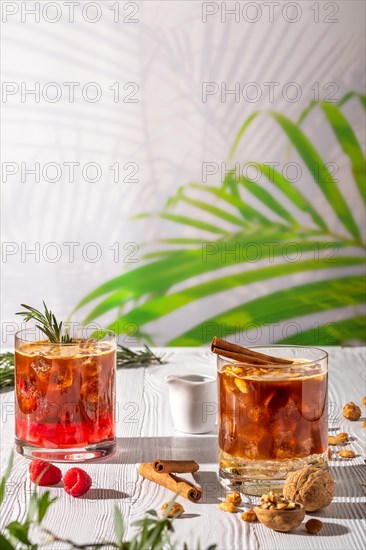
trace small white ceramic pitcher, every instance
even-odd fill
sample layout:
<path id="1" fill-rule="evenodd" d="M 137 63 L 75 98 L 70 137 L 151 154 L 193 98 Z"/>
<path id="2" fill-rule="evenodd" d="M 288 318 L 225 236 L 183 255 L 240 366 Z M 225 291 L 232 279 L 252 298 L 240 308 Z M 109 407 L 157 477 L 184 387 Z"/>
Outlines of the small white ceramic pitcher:
<path id="1" fill-rule="evenodd" d="M 174 424 L 176 429 L 182 432 L 196 434 L 207 433 L 213 430 L 215 426 L 217 414 L 217 381 L 213 376 L 190 374 L 180 376 L 172 375 L 167 376 L 165 380 L 168 385 L 169 389 L 170 406 Z"/>

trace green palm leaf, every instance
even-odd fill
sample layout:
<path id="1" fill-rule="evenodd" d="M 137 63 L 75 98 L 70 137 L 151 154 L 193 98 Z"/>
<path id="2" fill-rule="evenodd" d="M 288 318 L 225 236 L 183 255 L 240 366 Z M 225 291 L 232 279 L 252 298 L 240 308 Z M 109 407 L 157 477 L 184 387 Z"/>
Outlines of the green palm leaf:
<path id="1" fill-rule="evenodd" d="M 365 204 L 366 204 L 366 169 L 365 158 L 356 136 L 351 126 L 341 111 L 333 105 L 329 103 L 322 103 L 321 106 L 344 152 L 348 157 L 351 163 L 352 174 L 358 187 Z"/>
<path id="2" fill-rule="evenodd" d="M 264 225 L 269 225 L 272 223 L 269 219 L 246 203 L 242 200 L 239 194 L 234 195 L 234 196 L 219 188 L 196 183 L 192 183 L 187 187 L 199 189 L 202 191 L 213 195 L 217 198 L 235 207 L 242 214 L 243 218 L 249 222 L 256 223 L 260 223 Z M 231 174 L 226 180 L 235 181 L 235 175 Z"/>
<path id="3" fill-rule="evenodd" d="M 312 174 L 316 169 L 317 173 L 316 182 L 320 187 L 339 219 L 354 237 L 359 240 L 361 239 L 360 231 L 347 204 L 330 172 L 322 159 L 310 141 L 300 129 L 291 121 L 283 115 L 278 113 L 271 113 L 272 117 L 279 123 L 290 139 L 309 170 Z"/>
<path id="4" fill-rule="evenodd" d="M 271 166 L 256 162 L 266 181 L 258 183 L 236 174 L 234 168 L 227 173 L 224 182 L 216 186 L 191 183 L 181 188 L 168 201 L 165 209 L 155 215 L 174 224 L 187 226 L 194 230 L 192 237 L 171 236 L 160 240 L 158 244 L 175 246 L 148 251 L 142 258 L 143 264 L 107 282 L 91 292 L 77 305 L 76 310 L 96 301 L 85 320 L 89 322 L 116 309 L 116 321 L 110 326 L 121 333 L 132 323 L 139 326 L 139 336 L 150 337 L 140 328 L 200 299 L 217 296 L 222 292 L 257 282 L 321 269 L 325 270 L 325 280 L 294 286 L 289 277 L 289 288 L 257 298 L 211 318 L 175 338 L 169 345 L 195 345 L 207 342 L 213 334 L 202 334 L 202 329 L 213 327 L 218 334 L 224 326 L 224 335 L 236 333 L 239 325 L 276 323 L 296 317 L 360 304 L 364 301 L 363 278 L 358 275 L 334 277 L 334 268 L 358 267 L 365 263 L 364 256 L 356 256 L 355 248 L 363 254 L 365 246 L 361 241 L 360 232 L 350 209 L 334 179 L 314 146 L 298 125 L 314 107 L 315 103 L 304 110 L 297 125 L 280 113 L 266 113 L 274 119 L 302 159 L 305 166 L 314 175 L 316 183 L 343 226 L 352 236 L 332 232 L 326 220 L 296 186 Z M 339 145 L 350 162 L 353 177 L 361 195 L 365 198 L 364 156 L 353 129 L 340 110 L 341 106 L 356 96 L 364 103 L 364 97 L 353 91 L 343 97 L 339 105 L 319 103 Z M 359 317 L 337 321 L 339 332 L 335 338 L 340 343 L 352 330 L 361 338 L 361 322 Z M 306 257 L 294 262 L 281 262 L 280 258 L 284 246 L 294 245 L 304 253 L 314 251 L 313 260 Z M 271 265 L 248 269 L 248 264 L 254 260 L 241 252 L 248 245 L 259 248 L 261 260 L 266 260 Z M 247 192 L 263 203 L 270 211 L 281 218 L 282 222 L 275 222 L 247 202 Z M 257 118 L 260 112 L 256 112 L 246 119 L 235 138 L 230 154 L 232 158 L 249 125 Z M 196 216 L 189 217 L 170 210 L 181 205 L 189 205 Z M 306 213 L 315 225 L 311 227 L 301 226 L 298 221 L 298 211 Z M 345 250 L 333 263 L 326 263 L 327 253 L 337 248 Z M 220 276 L 220 269 L 242 265 L 241 272 Z M 301 335 L 301 343 L 314 343 L 314 338 L 308 330 Z M 288 201 L 276 200 L 271 191 L 275 186 Z M 320 337 L 325 338 L 329 333 L 329 324 L 319 328 Z M 183 289 L 171 292 L 175 284 L 186 285 Z M 205 282 L 196 282 L 194 278 L 205 275 Z M 190 195 L 194 189 L 200 192 L 199 198 Z M 222 227 L 223 222 L 231 224 L 232 230 Z M 231 213 L 227 206 L 234 208 L 237 213 Z"/>
<path id="5" fill-rule="evenodd" d="M 272 194 L 267 191 L 264 187 L 258 184 L 246 177 L 239 177 L 240 184 L 248 190 L 252 194 L 264 204 L 279 216 L 286 220 L 287 222 L 296 226 L 299 225 L 295 217 L 287 210 L 274 198 Z"/>
<path id="6" fill-rule="evenodd" d="M 216 335 L 224 332 L 223 336 L 234 334 L 238 331 L 238 321 L 243 329 L 251 325 L 259 327 L 269 323 L 278 323 L 282 321 L 310 314 L 363 303 L 365 297 L 364 286 L 364 276 L 354 276 L 322 281 L 296 286 L 261 297 L 226 311 L 205 321 L 169 342 L 173 346 L 201 345 L 210 341 L 213 335 L 212 329 Z"/>
<path id="7" fill-rule="evenodd" d="M 287 276 L 297 273 L 327 268 L 329 269 L 347 267 L 365 264 L 365 259 L 361 257 L 342 257 L 332 264 L 326 264 L 312 260 L 305 260 L 300 262 L 288 263 L 265 267 L 250 271 L 245 271 L 192 286 L 186 289 L 150 300 L 119 317 L 113 324 L 113 329 L 122 332 L 124 327 L 129 323 L 133 322 L 140 326 L 162 317 L 197 300 L 228 290 L 269 279 Z M 99 304 L 88 316 L 85 322 L 89 322 L 111 310 L 119 306 L 121 302 L 121 296 L 117 292 Z"/>
<path id="8" fill-rule="evenodd" d="M 340 191 L 335 181 L 323 160 L 315 148 L 299 127 L 281 113 L 274 112 L 267 113 L 279 124 L 288 137 L 292 144 L 296 149 L 308 169 L 312 174 L 316 173 L 314 180 L 319 186 L 338 218 L 348 230 L 357 240 L 361 239 L 360 231 L 347 204 Z M 234 145 L 230 153 L 230 158 L 234 153 L 238 144 L 248 126 L 255 119 L 254 115 L 247 120 L 240 129 L 234 142 Z"/>
<path id="9" fill-rule="evenodd" d="M 345 341 L 358 340 L 362 342 L 366 342 L 365 325 L 365 316 L 357 316 L 352 318 L 342 320 L 335 322 L 331 322 L 324 325 L 312 328 L 295 335 L 282 339 L 277 343 L 284 344 L 313 345 L 318 343 L 322 343 L 322 345 L 342 345 Z"/>
<path id="10" fill-rule="evenodd" d="M 239 260 L 235 254 L 225 253 L 235 249 L 239 243 L 243 245 L 250 243 L 259 247 L 262 253 L 262 258 L 281 255 L 283 246 L 295 240 L 302 253 L 314 250 L 315 245 L 324 250 L 328 246 L 328 242 L 316 242 L 312 240 L 314 232 L 307 232 L 303 227 L 299 233 L 293 228 L 274 224 L 267 228 L 257 228 L 252 232 L 236 233 L 227 237 L 223 243 L 225 252 L 224 263 L 221 248 L 221 242 L 214 243 L 210 242 L 206 243 L 211 246 L 205 257 L 203 247 L 196 249 L 183 249 L 171 251 L 167 251 L 163 258 L 129 271 L 113 279 L 102 285 L 89 294 L 75 308 L 79 309 L 97 298 L 115 291 L 121 292 L 122 304 L 131 299 L 139 299 L 152 291 L 166 291 L 173 285 L 199 275 L 225 267 L 243 262 L 251 261 L 251 258 L 240 255 Z M 340 240 L 333 243 L 340 248 L 346 246 L 345 242 Z M 273 249 L 271 253 L 271 244 Z"/>
<path id="11" fill-rule="evenodd" d="M 300 210 L 309 214 L 318 227 L 322 228 L 324 230 L 328 230 L 328 227 L 325 221 L 313 207 L 309 201 L 304 196 L 294 185 L 279 172 L 272 167 L 261 163 L 257 163 L 260 170 L 268 179 L 270 181 Z"/>

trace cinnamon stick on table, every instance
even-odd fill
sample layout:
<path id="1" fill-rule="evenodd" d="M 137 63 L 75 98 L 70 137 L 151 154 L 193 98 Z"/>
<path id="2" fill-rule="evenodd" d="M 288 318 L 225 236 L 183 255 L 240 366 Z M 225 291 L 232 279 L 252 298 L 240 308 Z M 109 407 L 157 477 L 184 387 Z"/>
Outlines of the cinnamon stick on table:
<path id="1" fill-rule="evenodd" d="M 152 463 L 155 471 L 159 473 L 193 473 L 199 470 L 199 465 L 195 461 L 191 460 L 163 460 L 155 459 Z"/>
<path id="2" fill-rule="evenodd" d="M 218 355 L 251 365 L 264 365 L 262 366 L 273 364 L 293 364 L 292 360 L 272 356 L 261 353 L 227 341 L 218 337 L 214 337 L 211 344 L 211 351 Z"/>
<path id="3" fill-rule="evenodd" d="M 193 502 L 196 502 L 200 500 L 202 495 L 202 490 L 198 487 L 192 485 L 187 481 L 180 478 L 170 473 L 159 473 L 155 471 L 153 465 L 149 463 L 142 463 L 139 468 L 139 474 L 145 478 L 167 488 L 185 498 Z"/>

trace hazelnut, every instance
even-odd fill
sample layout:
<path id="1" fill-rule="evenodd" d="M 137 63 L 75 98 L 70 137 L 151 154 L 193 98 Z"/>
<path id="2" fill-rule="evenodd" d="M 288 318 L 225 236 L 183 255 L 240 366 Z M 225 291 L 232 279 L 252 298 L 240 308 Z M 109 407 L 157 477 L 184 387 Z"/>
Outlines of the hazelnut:
<path id="1" fill-rule="evenodd" d="M 338 452 L 338 455 L 343 458 L 355 458 L 356 456 L 356 455 L 353 450 L 347 449 L 343 449 Z"/>
<path id="2" fill-rule="evenodd" d="M 328 436 L 328 445 L 334 446 L 338 444 L 337 439 L 337 437 L 333 436 Z"/>
<path id="3" fill-rule="evenodd" d="M 362 399 L 363 404 L 366 406 L 366 397 L 365 395 Z"/>
<path id="4" fill-rule="evenodd" d="M 229 502 L 233 503 L 236 506 L 240 506 L 240 505 L 242 502 L 242 498 L 240 493 L 236 491 L 235 492 L 231 492 L 226 495 L 226 501 Z"/>
<path id="5" fill-rule="evenodd" d="M 300 505 L 295 505 L 295 509 L 275 509 L 277 508 L 269 509 L 263 508 L 259 506 L 254 507 L 254 511 L 259 521 L 264 525 L 276 531 L 285 532 L 291 531 L 300 525 L 305 515 L 305 509 Z"/>
<path id="6" fill-rule="evenodd" d="M 351 402 L 346 404 L 343 408 L 343 416 L 347 419 L 351 420 L 352 421 L 358 421 L 361 415 L 361 409 L 355 403 Z"/>
<path id="7" fill-rule="evenodd" d="M 313 466 L 310 466 L 291 473 L 288 476 L 285 482 L 283 492 L 285 498 L 293 500 L 295 502 L 303 505 L 306 511 L 312 512 L 328 506 L 331 502 L 333 498 L 335 490 L 335 485 L 334 480 L 330 473 L 326 471 Z"/>
<path id="8" fill-rule="evenodd" d="M 309 520 L 308 520 L 305 525 L 306 530 L 311 534 L 316 534 L 322 529 L 323 525 L 323 523 L 319 520 L 314 518 Z"/>
<path id="9" fill-rule="evenodd" d="M 246 522 L 253 522 L 257 521 L 257 517 L 255 511 L 252 509 L 249 510 L 245 512 L 241 515 L 241 519 Z"/>
<path id="10" fill-rule="evenodd" d="M 227 512 L 231 513 L 235 513 L 237 510 L 234 504 L 231 502 L 224 501 L 219 504 L 219 508 L 224 511 Z"/>
<path id="11" fill-rule="evenodd" d="M 362 427 L 365 428 L 366 428 L 366 421 L 363 421 L 362 423 Z"/>
<path id="12" fill-rule="evenodd" d="M 161 507 L 161 512 L 163 513 L 164 517 L 172 518 L 181 516 L 185 511 L 183 507 L 180 503 L 176 502 L 174 502 L 166 516 L 165 514 L 165 510 L 169 507 L 170 503 L 168 502 L 164 503 Z"/>

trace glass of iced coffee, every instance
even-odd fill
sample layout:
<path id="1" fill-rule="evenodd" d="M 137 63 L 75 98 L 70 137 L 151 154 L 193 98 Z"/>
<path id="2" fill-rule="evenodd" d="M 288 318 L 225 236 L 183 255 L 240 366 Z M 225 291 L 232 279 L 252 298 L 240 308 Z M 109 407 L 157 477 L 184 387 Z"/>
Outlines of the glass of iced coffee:
<path id="1" fill-rule="evenodd" d="M 33 330 L 25 330 L 17 333 L 15 339 L 15 390 L 16 402 L 15 425 L 17 451 L 26 456 L 47 459 L 55 461 L 83 461 L 106 456 L 112 453 L 116 445 L 115 432 L 115 388 L 116 346 L 115 335 L 112 331 L 83 328 L 76 330 L 70 343 L 54 343 L 43 339 Z"/>
<path id="2" fill-rule="evenodd" d="M 327 353 L 321 349 L 296 346 L 272 346 L 266 347 L 258 346 L 247 349 L 257 352 L 291 361 L 283 364 L 279 361 L 275 364 L 250 364 L 221 356 L 217 357 L 219 396 L 219 468 L 221 481 L 227 486 L 234 487 L 248 494 L 260 495 L 269 490 L 280 489 L 288 473 L 308 465 L 327 466 L 328 433 L 327 418 Z"/>

